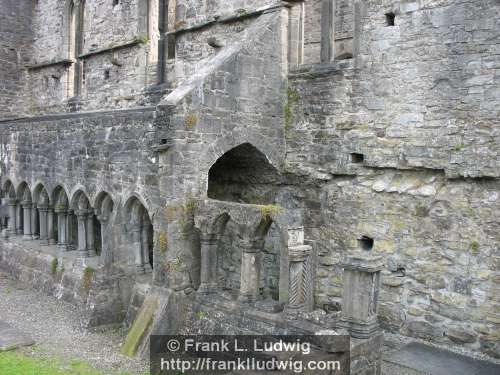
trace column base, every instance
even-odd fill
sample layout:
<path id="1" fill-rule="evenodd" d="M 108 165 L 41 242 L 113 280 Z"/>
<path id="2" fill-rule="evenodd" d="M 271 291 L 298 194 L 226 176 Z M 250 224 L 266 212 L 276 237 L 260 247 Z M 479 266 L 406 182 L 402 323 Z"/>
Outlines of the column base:
<path id="1" fill-rule="evenodd" d="M 39 236 L 37 235 L 32 235 L 31 239 L 34 240 L 38 240 L 39 238 Z"/>
<path id="2" fill-rule="evenodd" d="M 198 293 L 203 294 L 211 294 L 215 293 L 217 289 L 217 285 L 208 283 L 202 283 L 198 288 Z"/>
<path id="3" fill-rule="evenodd" d="M 69 248 L 67 244 L 58 244 L 57 246 L 60 252 L 65 252 L 69 251 Z"/>
<path id="4" fill-rule="evenodd" d="M 88 251 L 86 250 L 78 250 L 78 257 L 85 258 L 91 257 L 90 256 L 90 255 Z"/>
<path id="5" fill-rule="evenodd" d="M 366 339 L 374 336 L 380 332 L 379 324 L 377 320 L 367 323 L 363 323 L 350 321 L 348 320 L 342 319 L 338 322 L 337 327 L 346 329 L 350 334 L 353 338 Z"/>
<path id="6" fill-rule="evenodd" d="M 144 265 L 142 264 L 138 265 L 137 263 L 136 268 L 136 274 L 140 274 L 141 275 L 146 273 L 145 270 Z"/>
<path id="7" fill-rule="evenodd" d="M 55 239 L 49 239 L 48 241 L 48 245 L 56 245 L 57 243 Z"/>
<path id="8" fill-rule="evenodd" d="M 23 241 L 29 241 L 27 240 L 31 241 L 32 239 L 32 235 L 30 234 L 24 234 L 22 238 Z"/>

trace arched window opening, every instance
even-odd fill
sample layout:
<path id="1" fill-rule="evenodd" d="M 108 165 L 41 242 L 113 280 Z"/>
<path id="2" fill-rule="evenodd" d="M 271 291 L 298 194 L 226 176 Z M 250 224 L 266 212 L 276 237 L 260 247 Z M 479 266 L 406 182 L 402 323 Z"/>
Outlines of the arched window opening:
<path id="1" fill-rule="evenodd" d="M 269 162 L 266 156 L 249 143 L 245 143 L 230 150 L 220 157 L 210 169 L 208 177 L 208 198 L 234 202 L 260 204 L 268 204 L 274 202 L 275 195 L 277 186 L 280 182 L 280 176 L 278 172 Z"/>
<path id="2" fill-rule="evenodd" d="M 129 245 L 130 255 L 134 260 L 134 264 L 137 274 L 144 274 L 152 271 L 154 265 L 153 252 L 153 226 L 149 214 L 144 206 L 135 196 L 129 199 L 126 205 L 127 221 L 127 226 L 130 240 Z"/>
<path id="3" fill-rule="evenodd" d="M 96 255 L 95 238 L 94 230 L 95 226 L 95 215 L 88 198 L 83 191 L 79 190 L 74 195 L 71 202 L 71 207 L 75 214 L 71 216 L 70 226 L 71 224 L 70 236 L 72 245 L 76 243 L 79 256 L 84 257 L 91 257 Z"/>
<path id="4" fill-rule="evenodd" d="M 68 57 L 73 63 L 68 67 L 67 84 L 67 97 L 74 97 L 81 94 L 83 71 L 83 65 L 81 60 L 79 57 L 83 52 L 83 40 L 84 10 L 85 0 L 69 0 L 67 8 L 67 32 L 67 48 Z"/>

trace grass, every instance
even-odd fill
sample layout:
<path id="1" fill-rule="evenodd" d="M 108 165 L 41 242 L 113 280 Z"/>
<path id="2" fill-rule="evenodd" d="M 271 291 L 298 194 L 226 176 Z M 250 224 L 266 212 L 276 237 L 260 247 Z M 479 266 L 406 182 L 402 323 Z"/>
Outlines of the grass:
<path id="1" fill-rule="evenodd" d="M 0 373 L 3 375 L 101 375 L 103 374 L 84 362 L 80 361 L 72 361 L 66 364 L 52 358 L 35 358 L 16 352 L 5 352 L 0 354 Z"/>
<path id="2" fill-rule="evenodd" d="M 0 374 L 5 375 L 104 375 L 104 373 L 97 370 L 84 361 L 74 360 L 68 362 L 64 362 L 56 358 L 37 358 L 18 352 L 0 352 Z M 134 374 L 120 372 L 119 375 L 132 375 Z"/>
<path id="3" fill-rule="evenodd" d="M 148 330 L 153 321 L 157 306 L 157 299 L 151 296 L 147 296 L 130 330 L 121 349 L 122 354 L 132 357 L 135 355 L 140 345 L 145 334 Z"/>

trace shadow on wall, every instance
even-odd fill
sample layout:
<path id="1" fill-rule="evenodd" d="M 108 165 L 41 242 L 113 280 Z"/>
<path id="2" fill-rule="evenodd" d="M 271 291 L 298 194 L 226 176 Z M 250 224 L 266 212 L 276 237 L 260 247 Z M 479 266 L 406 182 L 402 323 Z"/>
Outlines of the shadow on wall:
<path id="1" fill-rule="evenodd" d="M 258 204 L 268 204 L 274 202 L 278 187 L 281 181 L 281 177 L 278 171 L 270 163 L 267 157 L 255 147 L 248 143 L 245 143 L 230 150 L 220 157 L 213 166 L 209 169 L 208 193 L 208 198 L 224 201 Z"/>

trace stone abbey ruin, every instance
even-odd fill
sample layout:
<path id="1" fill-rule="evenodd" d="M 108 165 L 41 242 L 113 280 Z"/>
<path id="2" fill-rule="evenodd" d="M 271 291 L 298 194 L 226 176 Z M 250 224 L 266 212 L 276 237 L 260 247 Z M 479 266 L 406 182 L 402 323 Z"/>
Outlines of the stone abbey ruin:
<path id="1" fill-rule="evenodd" d="M 130 355 L 145 352 L 149 335 L 201 330 L 205 333 L 307 333 L 330 330 L 351 334 L 351 373 L 379 373 L 383 331 L 500 358 L 500 1 L 489 0 L 0 0 L 0 106 L 1 210 L 0 269 L 21 282 L 79 306 L 85 328 L 122 324 L 136 332 L 127 338 Z"/>

